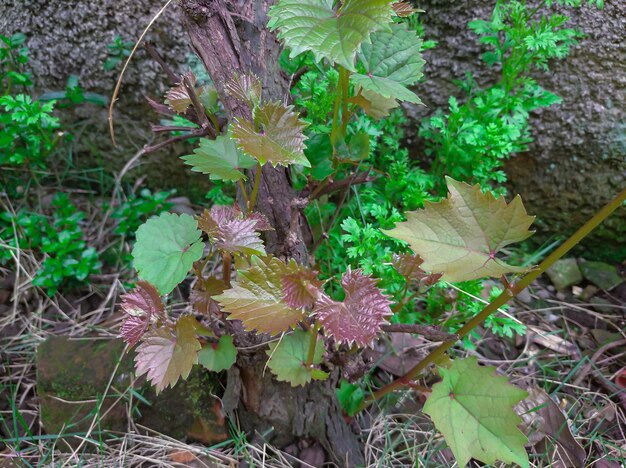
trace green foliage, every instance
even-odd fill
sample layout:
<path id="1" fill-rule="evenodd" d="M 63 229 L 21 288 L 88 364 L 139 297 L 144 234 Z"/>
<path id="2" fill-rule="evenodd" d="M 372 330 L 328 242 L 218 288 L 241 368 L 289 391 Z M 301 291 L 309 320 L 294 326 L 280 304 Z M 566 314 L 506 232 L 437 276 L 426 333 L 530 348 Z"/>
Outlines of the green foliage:
<path id="1" fill-rule="evenodd" d="M 154 285 L 161 294 L 168 294 L 184 279 L 195 261 L 199 260 L 203 253 L 204 243 L 200 241 L 201 232 L 195 219 L 188 215 L 178 215 L 170 213 L 163 213 L 158 217 L 152 218 L 138 228 L 136 235 L 136 242 L 133 248 L 134 265 L 140 278 Z"/>
<path id="2" fill-rule="evenodd" d="M 365 392 L 359 385 L 342 380 L 336 393 L 342 408 L 350 416 L 354 416 L 359 410 L 365 398 Z"/>
<path id="3" fill-rule="evenodd" d="M 11 95 L 15 86 L 22 86 L 24 87 L 32 85 L 31 74 L 23 69 L 28 60 L 28 48 L 24 46 L 27 38 L 25 34 L 21 33 L 16 33 L 11 36 L 0 35 L 0 90 L 2 95 Z"/>
<path id="4" fill-rule="evenodd" d="M 414 92 L 407 90 L 407 86 L 414 85 L 422 76 L 422 68 L 425 63 L 420 54 L 422 44 L 420 39 L 402 23 L 392 25 L 390 31 L 380 31 L 372 34 L 372 43 L 363 45 L 359 58 L 364 67 L 363 72 L 351 75 L 352 81 L 359 85 L 364 89 L 378 94 L 386 98 L 392 98 L 415 103 L 421 102 Z"/>
<path id="5" fill-rule="evenodd" d="M 205 138 L 201 139 L 199 147 L 194 150 L 194 154 L 181 157 L 188 165 L 192 166 L 192 171 L 208 174 L 212 180 L 224 180 L 229 181 L 246 180 L 244 173 L 240 170 L 252 168 L 256 165 L 256 161 L 243 153 L 237 147 L 234 141 L 229 136 L 219 136 L 214 140 L 210 140 Z"/>
<path id="6" fill-rule="evenodd" d="M 370 33 L 380 29 L 385 29 L 391 18 L 392 9 L 390 5 L 393 0 L 345 0 L 337 10 L 333 9 L 334 0 L 282 0 L 270 9 L 269 15 L 271 19 L 268 25 L 271 30 L 279 30 L 278 36 L 291 50 L 291 58 L 310 50 L 317 60 L 326 59 L 349 70 L 354 70 L 354 58 L 362 43 L 370 42 Z"/>
<path id="7" fill-rule="evenodd" d="M 107 58 L 103 64 L 103 69 L 106 71 L 111 71 L 116 68 L 117 65 L 129 57 L 134 44 L 132 41 L 124 41 L 120 35 L 116 35 L 111 43 L 107 44 Z"/>
<path id="8" fill-rule="evenodd" d="M 506 180 L 502 167 L 504 160 L 519 152 L 526 151 L 532 139 L 529 123 L 529 112 L 559 103 L 561 98 L 539 86 L 530 74 L 536 69 L 547 70 L 551 59 L 563 59 L 580 34 L 574 30 L 563 27 L 569 18 L 559 14 L 538 17 L 538 9 L 532 9 L 524 2 L 514 1 L 498 2 L 490 20 L 476 20 L 469 23 L 469 27 L 478 35 L 481 43 L 490 49 L 482 55 L 487 66 L 497 67 L 502 71 L 496 84 L 481 89 L 470 74 L 458 84 L 467 96 L 461 104 L 454 96 L 449 99 L 447 112 L 440 110 L 422 122 L 418 133 L 426 142 L 426 154 L 434 159 L 432 173 L 436 176 L 438 193 L 444 195 L 443 175 L 447 175 L 458 180 L 476 182 L 499 193 L 504 193 L 504 189 L 497 186 Z"/>
<path id="9" fill-rule="evenodd" d="M 0 165 L 15 165 L 19 166 L 23 164 L 37 166 L 42 166 L 45 160 L 56 145 L 60 136 L 56 130 L 60 125 L 58 119 L 52 115 L 54 102 L 41 103 L 40 101 L 33 101 L 29 95 L 19 94 L 15 96 L 7 95 L 0 97 Z"/>
<path id="10" fill-rule="evenodd" d="M 83 229 L 85 214 L 73 205 L 66 194 L 58 194 L 52 199 L 51 206 L 53 213 L 51 217 L 24 211 L 13 214 L 9 212 L 0 212 L 0 237 L 8 248 L 0 250 L 0 263 L 5 263 L 12 259 L 18 249 L 28 249 L 36 253 L 43 261 L 33 280 L 33 285 L 43 288 L 52 297 L 62 285 L 76 286 L 85 283 L 90 275 L 100 272 L 101 263 L 95 249 L 87 246 Z"/>
<path id="11" fill-rule="evenodd" d="M 198 362 L 207 369 L 214 372 L 218 372 L 229 369 L 236 362 L 237 350 L 233 343 L 233 337 L 229 335 L 223 335 L 217 343 L 209 343 L 200 350 L 198 354 Z"/>
<path id="12" fill-rule="evenodd" d="M 313 380 L 323 380 L 327 378 L 327 374 L 314 367 L 321 363 L 324 350 L 323 342 L 317 338 L 314 342 L 315 346 L 312 362 L 307 365 L 307 360 L 309 353 L 309 348 L 311 344 L 310 333 L 300 330 L 295 330 L 293 333 L 284 335 L 280 340 L 269 344 L 269 349 L 267 352 L 269 359 L 267 365 L 279 381 L 289 382 L 293 387 L 305 385 Z"/>
<path id="13" fill-rule="evenodd" d="M 428 398 L 424 407 L 424 412 L 431 416 L 438 430 L 442 432 L 460 466 L 464 467 L 473 458 L 491 465 L 498 460 L 517 464 L 523 467 L 529 467 L 528 456 L 524 447 L 527 439 L 517 427 L 522 421 L 512 407 L 527 396 L 526 392 L 508 383 L 505 377 L 494 375 L 496 368 L 479 366 L 475 357 L 454 360 L 449 368 L 439 368 L 443 381 L 433 386 L 432 393 Z"/>
<path id="14" fill-rule="evenodd" d="M 573 38 L 558 17 L 532 22 L 535 13 L 519 2 L 499 3 L 490 23 L 473 23 L 485 43 L 502 52 L 497 58 L 487 54 L 485 61 L 503 66 L 503 78 L 496 86 L 480 91 L 469 77 L 463 85 L 470 97 L 463 105 L 451 98 L 449 115 L 436 115 L 427 120 L 420 131 L 435 162 L 429 173 L 402 148 L 404 117 L 397 107 L 400 100 L 420 102 L 410 89 L 421 77 L 422 28 L 411 5 L 382 0 L 280 0 L 270 11 L 270 26 L 290 50 L 291 62 L 283 56 L 280 63 L 296 82 L 293 88 L 295 106 L 303 110 L 302 119 L 294 106 L 262 100 L 262 83 L 253 75 L 235 76 L 222 88 L 246 110 L 233 117 L 229 132 L 207 141 L 184 160 L 197 171 L 208 174 L 220 184 L 210 198 L 220 198 L 221 188 L 237 181 L 240 192 L 235 206 L 212 206 L 196 219 L 166 213 L 139 226 L 133 254 L 139 277 L 155 286 L 143 284 L 124 301 L 126 341 L 139 342 L 137 366 L 160 390 L 186 376 L 197 359 L 212 371 L 226 369 L 237 359 L 233 340 L 241 331 L 270 335 L 267 366 L 277 379 L 297 386 L 328 378 L 325 370 L 378 339 L 391 322 L 428 323 L 467 335 L 466 322 L 478 312 L 484 285 L 479 279 L 525 273 L 529 268 L 511 266 L 495 256 L 505 247 L 528 238 L 531 221 L 518 197 L 508 203 L 488 183 L 499 178 L 500 161 L 529 142 L 528 113 L 558 100 L 537 86 L 527 73 L 533 68 L 544 68 L 550 59 L 564 56 Z M 490 464 L 498 459 L 529 466 L 514 406 L 525 394 L 494 375 L 491 368 L 480 368 L 475 359 L 452 361 L 450 368 L 439 370 L 444 380 L 435 386 L 425 408 L 463 466 L 473 457 Z M 192 271 L 196 277 L 191 300 L 194 311 L 211 317 L 212 331 L 205 330 L 189 315 L 170 322 L 154 293 L 167 294 Z M 267 197 L 269 220 L 254 211 L 260 188 L 273 190 L 260 168 L 264 164 L 284 165 L 298 195 L 284 207 Z M 337 393 L 348 415 L 416 378 L 419 367 L 365 399 L 362 385 L 343 382 Z M 290 259 L 299 241 L 299 210 L 303 210 L 311 227 L 317 272 Z M 493 333 L 509 337 L 524 330 L 504 309 L 486 323 Z M 189 89 L 178 85 L 167 93 L 167 104 L 179 114 L 190 106 Z M 443 199 L 444 171 L 483 183 L 472 186 L 447 178 L 450 195 Z M 252 160 L 242 163 L 240 149 L 258 163 L 253 182 L 244 185 L 244 169 L 252 167 Z M 454 344 L 449 339 L 422 361 L 424 369 Z M 462 296 L 451 294 L 447 281 L 461 281 Z M 267 235 L 269 256 L 260 232 L 276 227 L 279 236 Z M 481 311 L 480 320 L 504 303 L 502 299 Z M 198 335 L 210 336 L 210 344 L 200 351 Z M 211 248 L 205 249 L 198 226 L 207 235 Z M 502 292 L 492 286 L 491 297 Z M 231 329 L 235 337 L 222 334 Z"/>
<path id="15" fill-rule="evenodd" d="M 113 230 L 114 234 L 128 238 L 134 238 L 136 231 L 147 218 L 153 215 L 158 215 L 172 207 L 172 204 L 166 200 L 176 192 L 172 191 L 163 191 L 152 193 L 148 188 L 140 190 L 139 195 L 131 195 L 123 202 L 114 208 L 111 215 L 112 219 L 116 220 L 116 224 Z"/>
<path id="16" fill-rule="evenodd" d="M 41 95 L 39 99 L 42 101 L 54 101 L 58 103 L 58 107 L 60 108 L 89 103 L 105 107 L 108 103 L 108 99 L 107 97 L 97 93 L 87 92 L 79 85 L 79 78 L 75 75 L 70 75 L 67 81 L 65 90 L 48 92 Z"/>

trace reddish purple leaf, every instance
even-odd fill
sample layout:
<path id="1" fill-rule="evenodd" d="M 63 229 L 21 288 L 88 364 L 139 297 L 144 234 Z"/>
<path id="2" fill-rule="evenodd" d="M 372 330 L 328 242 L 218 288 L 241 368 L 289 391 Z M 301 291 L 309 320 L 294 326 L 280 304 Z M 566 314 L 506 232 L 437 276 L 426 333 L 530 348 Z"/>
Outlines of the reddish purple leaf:
<path id="1" fill-rule="evenodd" d="M 295 265 L 295 261 L 293 261 L 293 266 L 296 271 L 286 274 L 281 278 L 284 295 L 284 300 L 290 307 L 297 308 L 303 308 L 312 306 L 322 293 L 323 282 L 318 279 L 318 272 L 310 270 L 302 266 Z"/>
<path id="2" fill-rule="evenodd" d="M 336 302 L 323 293 L 316 303 L 314 312 L 327 334 L 334 337 L 338 343 L 356 344 L 362 346 L 370 345 L 380 330 L 382 325 L 387 323 L 385 317 L 391 315 L 390 302 L 377 286 L 377 280 L 365 275 L 359 270 L 351 271 L 349 268 L 342 278 L 342 285 L 345 291 L 345 298 L 343 302 Z"/>
<path id="3" fill-rule="evenodd" d="M 179 318 L 174 330 L 169 327 L 161 327 L 150 331 L 145 334 L 142 342 L 137 349 L 135 360 L 137 377 L 146 374 L 149 381 L 155 386 L 157 394 L 168 386 L 174 386 L 180 377 L 187 379 L 193 365 L 197 362 L 198 354 L 201 346 L 196 336 L 196 331 L 198 324 L 194 316 L 189 315 Z"/>
<path id="4" fill-rule="evenodd" d="M 418 255 L 406 254 L 394 255 L 392 260 L 392 264 L 397 271 L 409 281 L 412 281 L 427 286 L 431 286 L 438 282 L 443 275 L 442 273 L 429 274 L 420 268 L 424 260 Z"/>
<path id="5" fill-rule="evenodd" d="M 122 296 L 121 308 L 126 313 L 126 317 L 120 329 L 120 336 L 128 343 L 129 347 L 133 347 L 141 338 L 151 323 L 159 318 L 163 319 L 165 317 L 163 304 L 160 296 L 155 287 L 144 281 L 139 281 L 136 287 L 133 291 Z"/>
<path id="6" fill-rule="evenodd" d="M 199 227 L 208 234 L 213 244 L 220 249 L 232 253 L 238 252 L 247 255 L 265 255 L 265 250 L 259 232 L 268 228 L 269 224 L 263 215 L 257 214 L 246 217 L 238 208 L 227 206 L 213 206 L 210 210 L 206 210 L 198 219 Z"/>
<path id="7" fill-rule="evenodd" d="M 185 78 L 189 79 L 192 89 L 195 88 L 196 78 L 192 71 L 190 71 L 183 75 L 182 75 L 179 84 L 171 88 L 165 95 L 168 106 L 178 114 L 184 114 L 192 103 L 191 98 L 189 95 L 187 88 L 184 83 Z"/>

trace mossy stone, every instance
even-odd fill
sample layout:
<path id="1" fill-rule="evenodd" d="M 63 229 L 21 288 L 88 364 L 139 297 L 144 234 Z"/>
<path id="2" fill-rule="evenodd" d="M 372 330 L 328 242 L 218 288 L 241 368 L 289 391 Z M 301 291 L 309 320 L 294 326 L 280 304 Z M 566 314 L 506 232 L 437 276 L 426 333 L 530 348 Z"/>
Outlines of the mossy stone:
<path id="1" fill-rule="evenodd" d="M 120 339 L 104 340 L 91 338 L 73 339 L 62 336 L 51 336 L 40 345 L 37 351 L 37 390 L 41 406 L 41 421 L 46 433 L 63 435 L 76 434 L 84 435 L 91 426 L 97 407 L 101 404 L 94 431 L 126 431 L 128 420 L 126 405 L 127 400 L 119 397 L 119 392 L 125 392 L 132 383 L 134 353 L 124 353 L 125 345 Z M 210 445 L 228 439 L 228 434 L 220 401 L 214 394 L 220 389 L 219 375 L 195 366 L 187 380 L 180 380 L 173 388 L 169 388 L 157 395 L 151 385 L 143 379 L 135 388 L 150 405 L 139 403 L 133 416 L 140 424 L 156 431 L 182 440 L 193 439 Z M 102 401 L 102 397 L 120 359 L 121 359 L 106 398 Z M 80 439 L 67 436 L 68 443 L 74 447 Z"/>
<path id="2" fill-rule="evenodd" d="M 581 262 L 580 267 L 582 274 L 586 279 L 601 289 L 609 290 L 617 286 L 625 280 L 618 272 L 617 268 L 613 265 L 601 262 L 593 261 L 584 261 L 586 262 Z"/>
<path id="3" fill-rule="evenodd" d="M 572 258 L 558 260 L 546 272 L 553 284 L 558 290 L 562 290 L 570 286 L 577 285 L 582 281 L 583 277 L 577 263 L 576 259 Z"/>
<path id="4" fill-rule="evenodd" d="M 72 339 L 62 336 L 51 336 L 37 348 L 37 391 L 41 406 L 41 423 L 48 434 L 85 433 L 91 425 L 97 406 L 101 403 L 100 413 L 105 417 L 97 416 L 97 427 L 101 430 L 114 430 L 121 431 L 126 428 L 126 412 L 122 401 L 118 401 L 118 395 L 111 388 L 103 402 L 102 397 L 119 360 L 121 361 L 111 385 L 122 391 L 130 384 L 133 365 L 131 356 L 124 355 L 124 343 L 120 340 Z"/>

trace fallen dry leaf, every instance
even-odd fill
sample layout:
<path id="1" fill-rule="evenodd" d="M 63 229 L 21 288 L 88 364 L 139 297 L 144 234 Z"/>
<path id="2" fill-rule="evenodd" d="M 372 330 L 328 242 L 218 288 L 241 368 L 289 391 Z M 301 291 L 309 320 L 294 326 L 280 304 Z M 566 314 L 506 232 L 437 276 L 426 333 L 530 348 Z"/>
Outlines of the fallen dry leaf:
<path id="1" fill-rule="evenodd" d="M 531 387 L 528 391 L 529 396 L 516 406 L 516 410 L 523 420 L 521 428 L 529 440 L 528 445 L 535 446 L 538 453 L 545 452 L 553 455 L 549 458 L 553 461 L 550 467 L 571 468 L 585 467 L 586 455 L 585 450 L 574 437 L 569 428 L 567 419 L 559 407 L 544 390 L 537 387 Z"/>
<path id="2" fill-rule="evenodd" d="M 549 334 L 545 331 L 535 326 L 529 325 L 527 328 L 530 339 L 535 343 L 551 350 L 559 354 L 570 356 L 579 357 L 579 352 L 575 344 L 566 340 L 563 338 L 555 334 Z"/>

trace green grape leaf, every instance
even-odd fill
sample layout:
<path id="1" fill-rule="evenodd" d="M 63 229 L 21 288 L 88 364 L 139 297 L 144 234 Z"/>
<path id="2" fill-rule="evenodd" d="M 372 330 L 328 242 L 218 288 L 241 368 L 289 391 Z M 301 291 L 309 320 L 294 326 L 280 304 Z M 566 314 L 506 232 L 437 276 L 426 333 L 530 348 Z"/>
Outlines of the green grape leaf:
<path id="1" fill-rule="evenodd" d="M 365 392 L 359 385 L 350 383 L 346 380 L 342 380 L 339 389 L 335 390 L 342 409 L 350 416 L 354 416 L 359 410 L 365 398 Z"/>
<path id="2" fill-rule="evenodd" d="M 310 163 L 304 153 L 306 137 L 303 132 L 306 125 L 293 110 L 293 106 L 285 106 L 278 102 L 265 104 L 255 109 L 254 117 L 255 123 L 236 117 L 232 132 L 233 137 L 239 146 L 244 152 L 257 160 L 260 164 L 271 163 L 274 167 L 278 165 L 299 164 L 310 168 Z"/>
<path id="3" fill-rule="evenodd" d="M 144 335 L 142 343 L 137 347 L 135 360 L 136 366 L 136 376 L 147 374 L 148 379 L 156 388 L 157 394 L 168 386 L 174 386 L 181 376 L 185 380 L 191 371 L 192 366 L 196 363 L 201 346 L 196 336 L 197 321 L 194 316 L 189 315 L 179 318 L 174 330 L 168 327 L 162 327 L 148 332 Z"/>
<path id="4" fill-rule="evenodd" d="M 473 458 L 487 464 L 495 464 L 496 460 L 517 464 L 523 467 L 529 467 L 528 456 L 524 447 L 527 439 L 517 426 L 523 421 L 513 410 L 513 406 L 528 396 L 526 392 L 508 383 L 505 377 L 495 375 L 495 368 L 479 366 L 475 356 L 465 359 L 452 361 L 451 368 L 439 368 L 443 380 L 433 386 L 432 393 L 426 402 L 423 411 L 431 417 L 436 427 L 444 436 L 460 466 L 464 466 Z"/>
<path id="5" fill-rule="evenodd" d="M 233 287 L 214 297 L 229 315 L 228 320 L 241 320 L 245 329 L 250 331 L 256 330 L 260 333 L 266 333 L 273 335 L 284 332 L 296 326 L 298 322 L 305 317 L 304 310 L 289 306 L 285 301 L 282 280 L 283 276 L 293 273 L 293 268 L 275 257 L 259 257 L 253 256 L 251 260 L 252 266 L 247 269 L 238 271 L 237 281 L 233 283 Z"/>
<path id="6" fill-rule="evenodd" d="M 393 98 L 418 104 L 422 101 L 411 91 L 407 87 L 417 82 L 423 75 L 422 71 L 424 63 L 420 53 L 422 41 L 413 31 L 408 30 L 406 25 L 400 23 L 391 25 L 391 31 L 378 31 L 372 35 L 372 43 L 363 45 L 359 58 L 365 67 L 365 74 L 356 73 L 351 75 L 351 80 L 365 90 L 374 92 L 385 98 Z"/>
<path id="7" fill-rule="evenodd" d="M 136 233 L 136 242 L 133 248 L 132 255 L 139 278 L 150 283 L 156 287 L 160 294 L 164 295 L 170 293 L 186 276 L 195 261 L 199 260 L 202 256 L 204 248 L 204 243 L 200 241 L 201 232 L 198 228 L 198 223 L 194 218 L 186 214 L 178 215 L 171 213 L 164 213 L 157 217 L 153 217 L 140 226 Z"/>
<path id="8" fill-rule="evenodd" d="M 283 336 L 281 340 L 270 343 L 268 353 L 269 359 L 267 365 L 279 381 L 289 382 L 293 388 L 294 387 L 307 384 L 317 376 L 317 380 L 327 378 L 318 369 L 312 368 L 307 368 L 306 364 L 310 342 L 310 332 L 306 332 L 298 329 L 291 334 Z M 314 356 L 312 364 L 317 365 L 321 363 L 324 351 L 324 346 L 322 341 L 318 339 L 316 342 Z M 312 375 L 315 370 L 319 371 Z"/>
<path id="9" fill-rule="evenodd" d="M 447 181 L 449 193 L 448 197 L 439 202 L 425 202 L 424 209 L 406 213 L 407 221 L 398 223 L 394 229 L 383 232 L 392 237 L 408 242 L 412 250 L 424 260 L 422 268 L 427 271 L 435 273 L 443 273 L 442 279 L 451 282 L 472 280 L 488 276 L 498 278 L 507 273 L 525 273 L 529 268 L 509 265 L 496 257 L 496 253 L 511 243 L 523 241 L 534 233 L 528 229 L 535 219 L 528 215 L 518 195 L 511 203 L 507 204 L 503 197 L 495 198 L 491 192 L 483 193 L 478 184 L 471 186 L 448 177 Z"/>
<path id="10" fill-rule="evenodd" d="M 204 138 L 200 139 L 199 146 L 194 150 L 194 154 L 180 157 L 184 162 L 192 167 L 192 171 L 199 172 L 210 175 L 211 180 L 236 181 L 241 179 L 245 180 L 247 178 L 241 170 L 251 168 L 256 165 L 256 161 L 240 151 L 238 149 L 234 141 L 228 135 L 220 135 L 214 140 Z"/>
<path id="11" fill-rule="evenodd" d="M 236 362 L 237 350 L 233 343 L 233 337 L 229 335 L 224 335 L 220 338 L 218 343 L 209 343 L 198 352 L 198 363 L 213 372 L 218 372 L 229 369 Z"/>
<path id="12" fill-rule="evenodd" d="M 306 51 L 311 51 L 317 60 L 327 59 L 342 66 L 351 71 L 355 70 L 354 63 L 355 55 L 362 44 L 370 41 L 370 33 L 386 27 L 391 20 L 392 10 L 391 6 L 392 0 L 345 0 L 336 12 L 333 8 L 334 0 L 281 0 L 269 10 L 270 21 L 268 25 L 271 30 L 279 30 L 278 36 L 291 50 L 290 58 L 292 58 Z"/>

